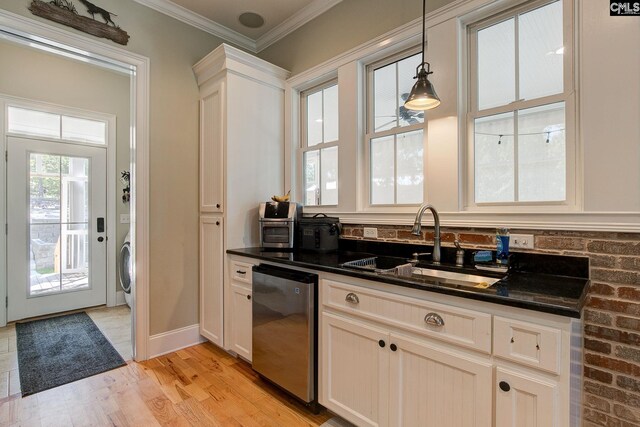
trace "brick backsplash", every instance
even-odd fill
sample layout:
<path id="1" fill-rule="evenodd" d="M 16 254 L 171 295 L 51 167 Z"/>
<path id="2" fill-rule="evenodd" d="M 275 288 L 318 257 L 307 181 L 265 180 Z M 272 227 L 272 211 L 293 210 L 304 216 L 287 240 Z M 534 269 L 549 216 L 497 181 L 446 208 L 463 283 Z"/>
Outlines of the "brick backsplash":
<path id="1" fill-rule="evenodd" d="M 591 285 L 586 305 L 583 313 L 584 331 L 583 351 L 584 355 L 583 426 L 588 427 L 596 426 L 619 427 L 640 427 L 640 233 L 583 232 L 577 231 L 551 231 L 515 229 L 511 233 L 534 234 L 535 249 L 529 252 L 589 257 Z M 495 230 L 464 228 L 443 228 L 441 234 L 442 246 L 453 246 L 454 239 L 458 239 L 464 248 L 477 249 L 495 249 Z M 425 226 L 420 236 L 412 236 L 409 226 L 370 225 L 378 229 L 379 238 L 369 240 L 433 244 L 433 229 Z M 346 224 L 342 236 L 346 239 L 363 239 L 363 225 Z"/>

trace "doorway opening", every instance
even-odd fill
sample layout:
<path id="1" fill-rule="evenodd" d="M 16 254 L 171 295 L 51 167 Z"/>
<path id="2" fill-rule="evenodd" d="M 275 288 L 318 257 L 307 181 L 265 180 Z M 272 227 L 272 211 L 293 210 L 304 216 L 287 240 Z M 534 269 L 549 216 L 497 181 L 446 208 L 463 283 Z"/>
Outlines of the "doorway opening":
<path id="1" fill-rule="evenodd" d="M 130 228 L 132 295 L 132 307 L 131 330 L 124 333 L 131 334 L 131 354 L 136 361 L 147 359 L 148 335 L 148 226 L 148 85 L 149 59 L 144 57 L 72 32 L 56 28 L 0 9 L 0 38 L 45 52 L 49 55 L 76 60 L 91 66 L 129 74 L 129 113 L 130 125 L 127 130 L 130 144 L 130 154 L 127 163 L 130 176 L 130 214 Z M 85 153 L 57 152 L 59 141 L 54 150 L 47 139 L 30 137 L 24 150 L 23 167 L 29 169 L 31 162 L 56 164 L 65 171 L 58 173 L 60 205 L 68 204 L 69 200 L 62 200 L 62 193 L 73 198 L 79 204 L 71 210 L 60 207 L 57 216 L 74 216 L 73 220 L 62 218 L 53 224 L 60 231 L 54 243 L 42 248 L 29 248 L 28 253 L 40 250 L 54 252 L 45 256 L 24 257 L 22 272 L 26 277 L 22 296 L 26 300 L 39 300 L 36 306 L 45 305 L 47 299 L 57 297 L 72 300 L 99 286 L 91 276 L 101 268 L 91 258 L 102 250 L 96 243 L 105 243 L 106 257 L 113 257 L 105 275 L 108 286 L 118 287 L 117 259 L 124 236 L 118 236 L 108 239 L 98 231 L 101 217 L 107 230 L 106 218 L 122 220 L 116 212 L 115 191 L 105 207 L 108 211 L 102 216 L 93 215 L 85 221 L 79 220 L 92 209 L 97 212 L 96 207 L 86 208 L 95 202 L 90 177 L 99 169 L 94 147 L 88 147 L 80 143 L 73 145 L 84 147 Z M 9 251 L 6 234 L 0 237 L 0 276 L 5 283 L 0 288 L 0 298 L 7 298 L 7 261 Z M 3 150 L 17 150 L 18 141 L 10 141 L 10 137 L 19 138 L 8 133 L 4 122 L 0 121 Z M 123 293 L 106 291 L 106 306 L 114 306 L 124 301 Z M 8 315 L 6 307 L 0 307 L 0 327 L 13 317 L 24 317 L 25 313 Z M 33 177 L 23 173 L 25 181 L 56 173 L 41 167 L 33 172 Z M 7 162 L 0 174 L 0 188 L 6 188 Z M 2 214 L 7 224 L 10 203 L 3 202 Z M 38 228 L 37 215 L 32 216 L 37 220 L 26 227 L 28 236 L 32 234 L 31 228 Z M 41 209 L 44 201 L 34 201 L 34 210 Z M 55 79 L 35 83 L 42 85 L 55 84 Z M 30 247 L 32 239 L 25 237 L 22 244 Z M 27 317 L 44 309 L 39 308 L 27 313 Z M 85 206 L 79 207 L 83 197 Z M 32 207 L 25 202 L 26 210 Z M 73 173 L 68 167 L 73 164 Z"/>

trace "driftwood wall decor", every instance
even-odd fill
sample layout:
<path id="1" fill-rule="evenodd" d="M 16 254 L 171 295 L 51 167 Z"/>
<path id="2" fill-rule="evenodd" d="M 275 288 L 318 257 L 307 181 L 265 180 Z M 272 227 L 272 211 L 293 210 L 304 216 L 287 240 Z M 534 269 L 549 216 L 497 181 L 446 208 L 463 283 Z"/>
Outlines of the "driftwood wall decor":
<path id="1" fill-rule="evenodd" d="M 98 37 L 109 39 L 121 45 L 127 45 L 129 38 L 127 32 L 121 29 L 113 22 L 112 16 L 117 16 L 105 10 L 86 0 L 79 0 L 84 6 L 91 17 L 80 15 L 71 0 L 53 0 L 48 3 L 40 0 L 33 0 L 28 9 L 35 15 L 57 22 Z M 96 18 L 104 20 L 104 23 L 96 19 Z"/>

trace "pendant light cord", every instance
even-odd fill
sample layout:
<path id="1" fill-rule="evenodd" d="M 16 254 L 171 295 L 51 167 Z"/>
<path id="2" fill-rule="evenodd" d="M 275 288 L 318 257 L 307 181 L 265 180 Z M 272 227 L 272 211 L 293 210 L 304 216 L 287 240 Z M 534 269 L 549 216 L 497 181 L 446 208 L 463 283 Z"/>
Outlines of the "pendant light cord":
<path id="1" fill-rule="evenodd" d="M 423 0 L 423 10 L 422 41 L 422 68 L 424 69 L 426 46 L 426 0 Z"/>

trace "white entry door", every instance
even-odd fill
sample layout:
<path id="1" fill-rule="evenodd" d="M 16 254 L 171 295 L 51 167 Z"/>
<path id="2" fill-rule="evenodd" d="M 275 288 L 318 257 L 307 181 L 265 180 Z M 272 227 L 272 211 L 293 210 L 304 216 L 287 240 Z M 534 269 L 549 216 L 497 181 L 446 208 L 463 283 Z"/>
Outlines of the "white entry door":
<path id="1" fill-rule="evenodd" d="M 106 148 L 13 137 L 9 137 L 7 169 L 8 275 L 8 321 L 106 304 Z"/>

